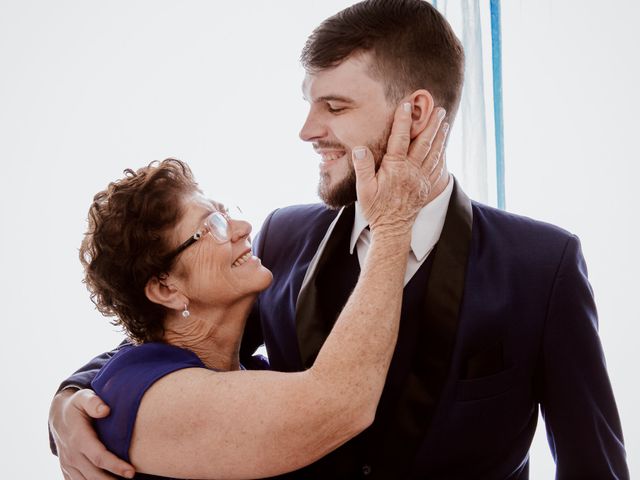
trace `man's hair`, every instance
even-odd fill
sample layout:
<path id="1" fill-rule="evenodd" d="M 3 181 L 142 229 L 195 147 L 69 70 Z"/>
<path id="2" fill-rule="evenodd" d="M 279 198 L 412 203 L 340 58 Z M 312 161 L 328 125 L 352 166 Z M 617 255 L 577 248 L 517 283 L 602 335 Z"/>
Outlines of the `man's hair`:
<path id="1" fill-rule="evenodd" d="M 98 310 L 105 316 L 115 317 L 114 324 L 121 325 L 132 339 L 138 342 L 157 341 L 163 337 L 164 307 L 150 301 L 145 295 L 145 285 L 150 278 L 164 274 L 172 268 L 174 261 L 168 258 L 167 254 L 172 248 L 170 241 L 172 231 L 182 214 L 184 196 L 199 190 L 191 171 L 185 163 L 175 159 L 167 159 L 133 171 L 129 169 L 125 170 L 125 177 L 109 184 L 107 188 L 95 194 L 88 216 L 88 228 L 81 245 L 79 255 L 85 271 L 84 281 Z"/>
<path id="2" fill-rule="evenodd" d="M 431 93 L 436 104 L 444 107 L 451 121 L 454 117 L 458 107 L 462 88 L 464 72 L 464 54 L 462 46 L 445 18 L 430 4 L 421 0 L 366 0 L 352 6 L 327 19 L 309 36 L 301 55 L 301 64 L 310 73 L 335 66 L 355 53 L 372 52 L 373 63 L 370 67 L 372 76 L 385 84 L 387 100 L 395 103 L 404 96 L 418 89 L 426 89 Z"/>

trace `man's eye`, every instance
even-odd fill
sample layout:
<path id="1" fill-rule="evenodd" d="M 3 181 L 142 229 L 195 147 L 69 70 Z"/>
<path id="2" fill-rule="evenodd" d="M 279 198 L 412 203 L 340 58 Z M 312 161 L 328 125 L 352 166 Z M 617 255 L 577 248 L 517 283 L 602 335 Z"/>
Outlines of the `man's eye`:
<path id="1" fill-rule="evenodd" d="M 328 105 L 327 108 L 330 113 L 339 113 L 345 110 L 345 107 L 343 107 L 335 108 L 330 105 Z"/>

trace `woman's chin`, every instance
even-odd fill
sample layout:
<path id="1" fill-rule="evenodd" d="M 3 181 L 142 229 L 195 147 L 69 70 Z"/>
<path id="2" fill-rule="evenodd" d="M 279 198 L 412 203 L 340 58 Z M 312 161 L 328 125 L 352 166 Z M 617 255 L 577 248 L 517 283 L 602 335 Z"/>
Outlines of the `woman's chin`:
<path id="1" fill-rule="evenodd" d="M 273 279 L 273 275 L 271 271 L 265 267 L 261 266 L 260 276 L 264 276 L 264 280 L 260 287 L 258 293 L 260 293 L 268 288 L 271 284 Z"/>
<path id="2" fill-rule="evenodd" d="M 270 286 L 273 280 L 273 276 L 270 270 L 263 266 L 260 266 L 258 270 L 251 275 L 250 286 L 248 286 L 247 291 L 251 295 L 256 297 Z"/>

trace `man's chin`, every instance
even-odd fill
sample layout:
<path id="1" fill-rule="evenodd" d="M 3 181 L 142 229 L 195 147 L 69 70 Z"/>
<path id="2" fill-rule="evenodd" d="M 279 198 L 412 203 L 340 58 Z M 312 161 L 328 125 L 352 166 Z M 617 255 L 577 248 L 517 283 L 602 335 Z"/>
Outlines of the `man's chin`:
<path id="1" fill-rule="evenodd" d="M 318 194 L 320 198 L 329 208 L 336 209 L 353 204 L 357 199 L 355 181 L 355 172 L 350 172 L 350 174 L 335 185 L 330 185 L 330 179 L 328 174 L 321 174 L 321 175 L 318 187 Z"/>

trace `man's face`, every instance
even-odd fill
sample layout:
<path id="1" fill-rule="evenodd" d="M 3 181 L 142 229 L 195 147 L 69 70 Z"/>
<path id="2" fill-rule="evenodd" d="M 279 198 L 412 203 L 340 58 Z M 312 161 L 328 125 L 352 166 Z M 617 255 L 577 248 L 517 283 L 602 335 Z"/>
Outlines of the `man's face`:
<path id="1" fill-rule="evenodd" d="M 367 146 L 371 150 L 378 166 L 385 151 L 395 108 L 386 100 L 383 83 L 372 78 L 368 72 L 370 54 L 362 54 L 348 58 L 337 66 L 311 74 L 307 73 L 303 85 L 303 95 L 310 105 L 309 113 L 300 133 L 301 140 L 312 142 L 314 150 L 321 156 L 319 185 L 318 190 L 321 199 L 329 206 L 335 208 L 349 204 L 356 200 L 355 177 L 351 159 L 352 149 L 358 146 Z"/>

